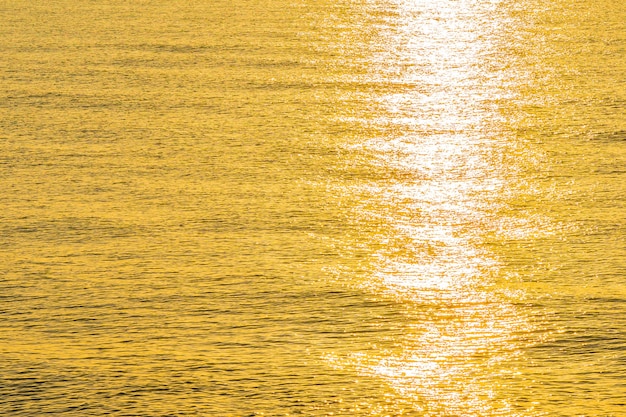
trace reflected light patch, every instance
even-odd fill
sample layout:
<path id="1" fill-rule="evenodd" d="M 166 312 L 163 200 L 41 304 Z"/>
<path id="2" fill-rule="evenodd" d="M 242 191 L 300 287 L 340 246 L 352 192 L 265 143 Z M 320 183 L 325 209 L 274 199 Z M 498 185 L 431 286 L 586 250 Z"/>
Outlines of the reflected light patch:
<path id="1" fill-rule="evenodd" d="M 414 408 L 428 415 L 489 415 L 497 412 L 515 415 L 501 385 L 517 371 L 511 364 L 529 342 L 525 335 L 533 331 L 531 322 L 517 304 L 523 294 L 498 287 L 502 279 L 499 259 L 489 250 L 488 239 L 494 236 L 522 239 L 539 233 L 538 225 L 550 229 L 549 219 L 523 220 L 502 214 L 514 192 L 521 162 L 506 160 L 511 135 L 498 109 L 501 102 L 512 97 L 506 75 L 507 63 L 497 31 L 507 23 L 498 19 L 498 1 L 459 2 L 393 1 L 388 4 L 395 12 L 384 18 L 387 30 L 380 30 L 378 54 L 373 57 L 371 79 L 391 87 L 371 97 L 373 114 L 338 118 L 343 123 L 359 124 L 371 130 L 378 126 L 383 133 L 351 145 L 348 150 L 364 163 L 353 186 L 344 191 L 362 199 L 354 213 L 354 221 L 373 230 L 361 238 L 360 245 L 369 249 L 369 275 L 357 284 L 366 290 L 407 305 L 407 328 L 392 348 L 371 353 L 357 353 L 344 360 L 364 373 L 385 379 L 402 397 L 411 399 Z"/>

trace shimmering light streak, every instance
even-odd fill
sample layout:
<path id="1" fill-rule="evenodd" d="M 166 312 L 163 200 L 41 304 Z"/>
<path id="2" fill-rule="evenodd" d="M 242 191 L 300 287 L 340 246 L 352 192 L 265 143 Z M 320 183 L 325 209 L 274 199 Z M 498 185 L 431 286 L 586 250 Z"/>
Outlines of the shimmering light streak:
<path id="1" fill-rule="evenodd" d="M 382 377 L 427 415 L 480 415 L 514 412 L 502 386 L 508 373 L 515 372 L 511 364 L 527 344 L 533 325 L 515 302 L 522 294 L 498 289 L 500 261 L 485 243 L 485 237 L 505 228 L 508 234 L 528 236 L 536 233 L 536 223 L 508 221 L 501 214 L 507 204 L 506 195 L 519 186 L 516 181 L 517 163 L 503 162 L 512 137 L 499 112 L 499 102 L 512 95 L 503 79 L 502 69 L 507 66 L 508 55 L 504 46 L 500 44 L 497 31 L 507 22 L 500 22 L 495 2 L 407 2 L 392 3 L 397 13 L 386 19 L 379 38 L 380 52 L 371 67 L 372 77 L 392 84 L 408 86 L 401 93 L 379 94 L 374 101 L 380 114 L 366 122 L 369 127 L 381 126 L 382 134 L 352 146 L 351 151 L 386 172 L 395 173 L 389 177 L 372 175 L 368 185 L 359 184 L 347 191 L 367 198 L 355 214 L 360 224 L 379 224 L 377 233 L 362 244 L 375 248 L 371 261 L 372 273 L 360 283 L 364 288 L 407 304 L 407 327 L 391 349 L 368 356 L 356 355 L 347 360 L 366 374 Z"/>

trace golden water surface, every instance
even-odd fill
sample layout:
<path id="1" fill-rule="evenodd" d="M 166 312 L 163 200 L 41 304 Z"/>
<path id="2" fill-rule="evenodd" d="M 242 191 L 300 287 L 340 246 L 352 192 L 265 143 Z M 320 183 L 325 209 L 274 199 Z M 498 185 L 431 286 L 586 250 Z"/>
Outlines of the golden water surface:
<path id="1" fill-rule="evenodd" d="M 263 0 L 245 1 L 3 0 L 0 11 L 0 416 L 41 416 L 613 416 L 626 416 L 626 4 L 621 0 Z"/>

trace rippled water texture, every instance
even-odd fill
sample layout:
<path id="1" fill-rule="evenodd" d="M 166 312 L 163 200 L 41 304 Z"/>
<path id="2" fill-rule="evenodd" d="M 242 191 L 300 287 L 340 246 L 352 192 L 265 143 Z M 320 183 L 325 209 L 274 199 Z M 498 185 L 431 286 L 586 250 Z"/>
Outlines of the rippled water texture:
<path id="1" fill-rule="evenodd" d="M 253 416 L 626 416 L 626 3 L 620 0 L 330 1 L 41 1 L 0 1 L 0 414 L 10 416 Z"/>

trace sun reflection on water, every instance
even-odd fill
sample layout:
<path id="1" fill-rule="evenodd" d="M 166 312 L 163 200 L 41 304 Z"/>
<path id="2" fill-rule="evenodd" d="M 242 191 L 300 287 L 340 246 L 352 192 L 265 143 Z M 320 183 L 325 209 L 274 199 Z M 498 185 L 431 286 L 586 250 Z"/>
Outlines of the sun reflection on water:
<path id="1" fill-rule="evenodd" d="M 498 1 L 446 2 L 397 1 L 390 4 L 395 13 L 385 14 L 372 65 L 372 78 L 404 89 L 376 95 L 371 106 L 377 109 L 370 117 L 347 117 L 341 122 L 382 127 L 379 134 L 353 144 L 349 151 L 361 158 L 364 166 L 361 178 L 369 179 L 343 191 L 360 197 L 361 202 L 355 210 L 354 222 L 375 230 L 359 244 L 370 249 L 369 274 L 357 284 L 366 290 L 407 305 L 407 326 L 393 346 L 366 354 L 358 353 L 345 360 L 365 374 L 383 378 L 418 411 L 427 415 L 516 415 L 503 386 L 516 375 L 514 361 L 528 342 L 533 325 L 519 306 L 524 294 L 505 289 L 498 259 L 485 242 L 486 237 L 495 234 L 516 238 L 537 234 L 540 221 L 505 216 L 507 198 L 523 185 L 517 183 L 517 169 L 528 160 L 512 162 L 513 134 L 507 130 L 499 104 L 513 95 L 506 73 L 508 55 L 497 34 L 507 22 L 498 13 Z"/>

